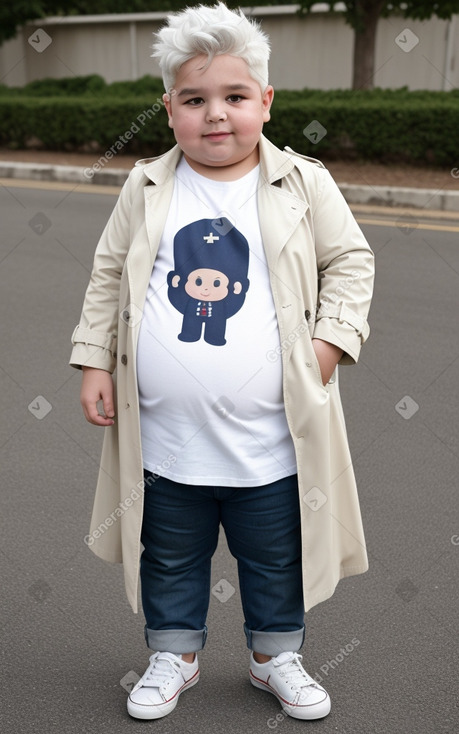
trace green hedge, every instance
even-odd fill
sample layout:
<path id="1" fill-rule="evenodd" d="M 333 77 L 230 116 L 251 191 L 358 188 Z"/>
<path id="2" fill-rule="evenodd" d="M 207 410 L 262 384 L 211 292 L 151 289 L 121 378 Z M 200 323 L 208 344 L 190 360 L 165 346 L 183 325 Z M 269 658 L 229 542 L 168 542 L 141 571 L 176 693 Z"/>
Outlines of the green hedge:
<path id="1" fill-rule="evenodd" d="M 313 95 L 308 99 L 286 100 L 273 107 L 268 136 L 280 147 L 287 144 L 293 148 L 315 157 L 360 159 L 383 162 L 403 162 L 419 164 L 448 165 L 458 164 L 457 132 L 459 128 L 459 97 L 423 98 L 372 97 L 370 92 L 366 97 L 352 96 L 328 99 Z M 317 144 L 305 138 L 304 131 L 314 119 L 328 131 Z"/>
<path id="2" fill-rule="evenodd" d="M 116 152 L 133 152 L 149 155 L 161 154 L 175 143 L 172 133 L 167 124 L 167 115 L 163 106 L 150 97 L 138 97 L 90 99 L 86 97 L 61 98 L 57 97 L 33 99 L 0 97 L 0 146 L 21 149 L 28 147 L 37 147 L 49 150 L 81 151 L 88 150 L 103 152 L 115 145 Z"/>
<path id="3" fill-rule="evenodd" d="M 457 133 L 459 126 L 459 92 L 410 92 L 405 89 L 395 90 L 376 90 L 369 91 L 333 90 L 276 91 L 270 122 L 265 127 L 265 134 L 280 147 L 288 145 L 299 152 L 323 159 L 352 158 L 385 162 L 393 161 L 452 166 L 458 164 Z M 142 155 L 158 155 L 175 143 L 161 99 L 163 89 L 160 79 L 145 77 L 135 82 L 118 82 L 107 85 L 102 78 L 95 76 L 63 80 L 44 80 L 20 89 L 0 88 L 0 146 L 12 148 L 39 147 L 50 150 L 91 150 L 102 154 L 108 149 Z M 318 123 L 327 131 L 322 138 L 307 136 L 308 125 Z"/>
<path id="4" fill-rule="evenodd" d="M 12 88 L 0 83 L 0 98 L 6 96 L 35 97 L 78 96 L 98 97 L 103 96 L 116 96 L 120 94 L 127 96 L 140 96 L 150 94 L 161 96 L 164 91 L 161 79 L 147 75 L 135 81 L 124 81 L 107 84 L 101 76 L 95 74 L 86 76 L 62 78 L 61 79 L 47 78 L 31 82 L 24 86 Z"/>

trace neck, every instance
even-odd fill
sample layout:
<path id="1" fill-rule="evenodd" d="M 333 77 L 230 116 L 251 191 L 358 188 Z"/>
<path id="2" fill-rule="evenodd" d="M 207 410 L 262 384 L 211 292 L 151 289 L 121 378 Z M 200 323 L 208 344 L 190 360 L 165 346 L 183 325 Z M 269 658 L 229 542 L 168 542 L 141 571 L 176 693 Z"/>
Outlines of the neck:
<path id="1" fill-rule="evenodd" d="M 229 165 L 217 166 L 208 166 L 191 159 L 184 153 L 184 158 L 193 170 L 199 174 L 213 180 L 222 181 L 233 181 L 241 178 L 255 168 L 259 162 L 258 145 L 251 154 L 241 161 Z"/>

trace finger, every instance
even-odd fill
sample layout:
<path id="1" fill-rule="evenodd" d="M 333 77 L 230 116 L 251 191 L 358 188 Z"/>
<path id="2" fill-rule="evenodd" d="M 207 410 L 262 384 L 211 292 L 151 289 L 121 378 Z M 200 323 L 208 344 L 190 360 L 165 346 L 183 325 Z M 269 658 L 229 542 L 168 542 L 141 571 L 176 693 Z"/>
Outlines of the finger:
<path id="1" fill-rule="evenodd" d="M 94 425 L 106 427 L 114 425 L 114 419 L 103 416 L 96 412 L 95 414 L 91 414 L 86 418 L 90 423 Z"/>
<path id="2" fill-rule="evenodd" d="M 114 409 L 113 398 L 113 392 L 114 391 L 110 390 L 101 394 L 101 399 L 97 403 L 97 408 L 99 414 L 105 417 L 114 418 L 115 413 Z"/>
<path id="3" fill-rule="evenodd" d="M 97 414 L 95 417 L 96 425 L 101 425 L 106 426 L 113 425 L 114 421 L 114 411 L 112 406 L 113 402 L 110 396 L 97 400 L 96 406 Z"/>
<path id="4" fill-rule="evenodd" d="M 109 426 L 114 424 L 113 418 L 105 416 L 99 412 L 96 402 L 92 402 L 88 404 L 82 404 L 84 414 L 87 421 L 94 425 L 101 426 Z"/>

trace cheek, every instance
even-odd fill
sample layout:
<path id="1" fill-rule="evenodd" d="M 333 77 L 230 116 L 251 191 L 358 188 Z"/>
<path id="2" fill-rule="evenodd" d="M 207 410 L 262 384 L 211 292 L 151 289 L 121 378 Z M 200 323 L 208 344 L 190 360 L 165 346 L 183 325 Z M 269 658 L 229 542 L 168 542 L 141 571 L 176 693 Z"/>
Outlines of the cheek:
<path id="1" fill-rule="evenodd" d="M 191 137 L 198 125 L 198 122 L 195 115 L 182 113 L 173 118 L 175 132 L 179 134 L 183 138 Z"/>
<path id="2" fill-rule="evenodd" d="M 261 129 L 263 125 L 263 116 L 259 110 L 252 110 L 247 114 L 238 118 L 238 129 L 241 134 L 249 136 L 251 135 L 258 134 Z"/>
<path id="3" fill-rule="evenodd" d="M 223 300 L 223 299 L 227 297 L 228 293 L 228 288 L 224 286 L 220 286 L 220 287 L 214 289 L 212 293 L 212 300 L 217 301 Z"/>
<path id="4" fill-rule="evenodd" d="M 185 292 L 191 297 L 195 298 L 196 285 L 192 282 L 188 280 L 184 288 Z"/>

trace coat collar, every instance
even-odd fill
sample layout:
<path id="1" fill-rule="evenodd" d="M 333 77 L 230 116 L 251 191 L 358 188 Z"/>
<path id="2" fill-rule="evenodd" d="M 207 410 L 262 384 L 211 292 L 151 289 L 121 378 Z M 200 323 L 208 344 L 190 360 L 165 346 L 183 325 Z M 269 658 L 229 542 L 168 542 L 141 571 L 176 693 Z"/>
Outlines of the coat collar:
<path id="1" fill-rule="evenodd" d="M 273 184 L 285 176 L 294 166 L 289 155 L 279 150 L 262 135 L 259 142 L 260 150 L 260 183 L 258 189 L 258 199 L 260 215 L 260 226 L 269 266 L 274 269 L 277 258 L 285 243 L 297 225 L 303 211 L 296 198 L 291 202 L 292 195 Z M 182 155 L 182 149 L 177 145 L 159 157 L 139 160 L 135 165 L 137 170 L 141 171 L 148 181 L 146 186 L 144 178 L 141 183 L 143 191 L 145 210 L 145 224 L 150 254 L 150 268 L 145 267 L 141 270 L 146 273 L 151 272 L 151 268 L 156 257 L 169 210 L 174 184 L 176 168 Z M 149 277 L 142 279 L 135 276 L 134 271 L 131 278 L 132 298 L 134 303 L 144 303 Z M 137 262 L 132 256 L 128 260 L 127 269 L 134 268 Z"/>
<path id="2" fill-rule="evenodd" d="M 267 183 L 272 184 L 286 176 L 294 167 L 291 156 L 278 148 L 263 135 L 261 135 L 259 144 L 260 156 L 260 162 L 261 172 Z"/>
<path id="3" fill-rule="evenodd" d="M 161 185 L 174 176 L 176 168 L 180 159 L 182 152 L 178 145 L 176 145 L 164 154 L 158 157 L 142 159 L 136 162 L 135 167 L 143 168 L 143 172 L 154 184 Z"/>
<path id="4" fill-rule="evenodd" d="M 295 166 L 291 154 L 281 151 L 262 135 L 259 142 L 260 150 L 260 183 L 258 189 L 258 201 L 261 232 L 269 267 L 274 270 L 280 253 L 295 230 L 309 205 L 289 191 L 288 187 L 282 188 L 278 183 L 290 173 Z M 177 145 L 158 158 L 140 160 L 136 164 L 150 181 L 157 185 L 145 187 L 146 221 L 152 256 L 156 256 L 172 193 L 175 171 L 183 151 Z M 155 217 L 151 216 L 155 199 Z M 161 200 L 159 207 L 158 196 Z"/>
<path id="5" fill-rule="evenodd" d="M 259 143 L 261 173 L 267 183 L 271 184 L 287 175 L 294 166 L 290 156 L 276 147 L 262 134 Z M 176 145 L 160 157 L 143 159 L 136 162 L 136 167 L 143 167 L 144 174 L 155 184 L 160 185 L 164 183 L 173 176 L 178 163 L 182 154 L 182 150 Z"/>

